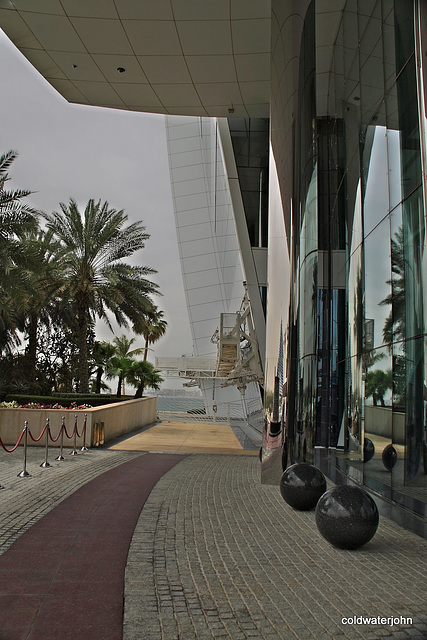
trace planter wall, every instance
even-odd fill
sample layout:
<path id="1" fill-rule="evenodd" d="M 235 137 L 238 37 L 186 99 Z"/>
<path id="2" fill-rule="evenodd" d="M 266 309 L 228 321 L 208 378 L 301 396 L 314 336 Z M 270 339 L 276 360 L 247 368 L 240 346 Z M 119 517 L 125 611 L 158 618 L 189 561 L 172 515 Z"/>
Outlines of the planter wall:
<path id="1" fill-rule="evenodd" d="M 369 436 L 369 434 L 378 435 L 389 439 L 398 444 L 405 444 L 405 414 L 400 412 L 393 411 L 391 407 L 386 407 L 365 405 L 365 435 Z"/>
<path id="2" fill-rule="evenodd" d="M 147 397 L 81 410 L 47 409 L 0 408 L 0 436 L 4 444 L 10 446 L 16 443 L 24 427 L 25 420 L 33 437 L 37 438 L 42 431 L 48 417 L 50 421 L 51 434 L 55 438 L 60 430 L 62 416 L 65 416 L 65 423 L 68 434 L 73 432 L 75 417 L 77 415 L 78 433 L 82 432 L 85 413 L 87 415 L 86 445 L 91 446 L 93 442 L 93 426 L 97 423 L 103 422 L 105 443 L 119 436 L 156 422 L 157 415 L 157 397 Z M 32 446 L 45 446 L 45 435 L 38 443 L 34 443 L 30 437 L 27 443 Z M 64 446 L 73 446 L 73 441 L 64 437 Z M 82 447 L 83 437 L 77 438 L 77 445 Z M 59 446 L 60 441 L 54 443 L 50 441 L 49 446 Z"/>

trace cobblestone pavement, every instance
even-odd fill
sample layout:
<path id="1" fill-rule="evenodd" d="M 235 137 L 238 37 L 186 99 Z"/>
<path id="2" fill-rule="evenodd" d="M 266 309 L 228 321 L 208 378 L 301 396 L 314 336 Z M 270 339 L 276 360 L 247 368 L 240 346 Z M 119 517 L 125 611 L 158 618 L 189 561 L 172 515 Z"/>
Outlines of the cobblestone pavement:
<path id="1" fill-rule="evenodd" d="M 20 478 L 16 476 L 23 470 L 22 446 L 11 455 L 0 449 L 0 483 L 3 487 L 0 491 L 0 554 L 4 553 L 22 533 L 64 499 L 90 480 L 141 453 L 127 452 L 117 452 L 101 449 L 92 449 L 77 456 L 70 456 L 71 449 L 64 449 L 64 461 L 55 461 L 55 457 L 59 454 L 59 449 L 51 449 L 49 460 L 50 468 L 40 468 L 40 464 L 44 462 L 45 456 L 44 447 L 29 447 L 27 457 L 27 470 L 31 477 Z"/>
<path id="2" fill-rule="evenodd" d="M 386 637 L 395 640 L 427 640 L 426 604 L 427 600 L 427 542 L 382 517 L 376 536 L 363 548 L 355 551 L 337 550 L 324 541 L 317 530 L 313 512 L 294 512 L 282 499 L 277 487 L 260 484 L 258 460 L 252 457 L 193 455 L 187 457 L 161 478 L 151 493 L 141 513 L 129 552 L 125 584 L 124 640 L 209 640 L 213 639 L 250 640 L 379 640 Z M 342 624 L 342 619 L 361 616 L 399 618 L 399 624 Z M 401 616 L 412 619 L 412 624 L 401 624 Z"/>
<path id="3" fill-rule="evenodd" d="M 277 487 L 260 484 L 259 460 L 255 457 L 206 455 L 189 455 L 161 478 L 152 491 L 141 513 L 130 548 L 126 572 L 123 640 L 209 640 L 219 638 L 235 640 L 381 640 L 427 640 L 426 591 L 427 542 L 382 517 L 377 535 L 364 548 L 354 551 L 336 550 L 322 539 L 314 523 L 314 512 L 295 512 L 283 501 Z M 0 553 L 4 552 L 29 527 L 77 489 L 101 474 L 143 453 L 94 449 L 74 457 L 64 450 L 64 462 L 56 462 L 52 451 L 50 469 L 39 468 L 44 456 L 43 448 L 29 448 L 28 453 L 29 478 L 16 477 L 22 469 L 22 450 L 12 454 L 0 453 L 0 482 L 5 488 L 0 491 Z M 412 617 L 412 624 L 342 624 L 342 618 Z"/>

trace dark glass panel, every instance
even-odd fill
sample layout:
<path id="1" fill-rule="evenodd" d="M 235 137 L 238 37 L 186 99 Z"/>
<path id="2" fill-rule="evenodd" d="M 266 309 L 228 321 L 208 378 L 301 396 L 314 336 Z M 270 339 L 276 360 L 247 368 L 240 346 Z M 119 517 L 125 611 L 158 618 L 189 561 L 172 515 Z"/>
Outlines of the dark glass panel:
<path id="1" fill-rule="evenodd" d="M 414 4 L 413 0 L 395 0 L 394 4 L 395 18 L 396 61 L 396 73 L 399 74 L 402 69 L 414 52 L 414 35 L 413 31 L 414 19 Z"/>
<path id="2" fill-rule="evenodd" d="M 239 119 L 229 119 L 229 125 L 239 179 L 251 246 L 258 247 L 267 247 L 268 221 L 269 142 L 269 120 L 252 118 Z"/>

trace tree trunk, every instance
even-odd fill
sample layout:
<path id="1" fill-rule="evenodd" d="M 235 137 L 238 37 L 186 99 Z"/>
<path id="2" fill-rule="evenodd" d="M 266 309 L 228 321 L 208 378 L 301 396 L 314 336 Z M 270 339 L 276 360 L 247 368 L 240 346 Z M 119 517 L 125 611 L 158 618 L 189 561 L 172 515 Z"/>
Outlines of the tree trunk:
<path id="1" fill-rule="evenodd" d="M 144 389 L 144 384 L 140 384 L 137 388 L 135 393 L 134 398 L 142 398 Z"/>
<path id="2" fill-rule="evenodd" d="M 101 392 L 101 388 L 102 376 L 104 372 L 104 370 L 100 365 L 97 370 L 96 377 L 96 383 L 95 390 L 97 394 L 100 394 Z"/>
<path id="3" fill-rule="evenodd" d="M 145 338 L 144 358 L 142 359 L 145 361 L 147 360 L 148 354 L 149 340 L 147 336 L 144 336 Z"/>
<path id="4" fill-rule="evenodd" d="M 122 375 L 120 374 L 118 378 L 118 383 L 117 388 L 116 395 L 118 398 L 121 397 L 122 385 Z"/>
<path id="5" fill-rule="evenodd" d="M 84 393 L 89 393 L 89 382 L 88 359 L 87 332 L 88 334 L 88 320 L 86 307 L 82 304 L 78 306 L 78 327 L 79 333 L 78 337 L 79 349 L 79 392 Z"/>
<path id="6" fill-rule="evenodd" d="M 36 367 L 37 345 L 37 317 L 35 313 L 30 313 L 29 317 L 28 334 L 28 364 L 29 368 L 28 373 L 28 379 L 31 393 L 36 393 Z"/>

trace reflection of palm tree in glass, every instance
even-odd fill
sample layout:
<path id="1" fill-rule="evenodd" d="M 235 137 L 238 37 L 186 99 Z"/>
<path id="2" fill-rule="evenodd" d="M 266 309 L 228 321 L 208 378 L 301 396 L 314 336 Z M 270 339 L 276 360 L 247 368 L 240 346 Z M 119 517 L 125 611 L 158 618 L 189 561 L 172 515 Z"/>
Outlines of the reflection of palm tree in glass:
<path id="1" fill-rule="evenodd" d="M 394 403 L 395 408 L 399 405 L 404 405 L 405 391 L 406 366 L 405 341 L 406 333 L 405 310 L 406 299 L 405 292 L 405 268 L 404 245 L 404 235 L 403 226 L 400 226 L 391 242 L 391 257 L 392 279 L 386 282 L 391 286 L 391 293 L 379 303 L 381 306 L 390 305 L 391 307 L 390 311 L 384 322 L 383 331 L 383 339 L 389 346 L 389 351 L 392 351 L 392 344 L 397 341 L 401 343 L 401 348 L 404 353 L 394 355 L 393 361 Z"/>
<path id="2" fill-rule="evenodd" d="M 385 371 L 377 369 L 377 370 L 367 372 L 366 377 L 365 391 L 366 397 L 372 396 L 374 406 L 378 406 L 378 401 L 382 407 L 385 407 L 385 403 L 384 396 L 387 390 L 392 388 L 393 378 L 391 369 Z"/>
<path id="3" fill-rule="evenodd" d="M 396 340 L 405 340 L 405 273 L 404 246 L 403 227 L 401 226 L 395 234 L 395 238 L 391 240 L 392 248 L 391 258 L 392 278 L 386 282 L 391 286 L 391 293 L 379 303 L 381 306 L 392 305 L 389 314 L 385 320 L 383 328 L 383 338 L 386 343 L 390 344 Z"/>

